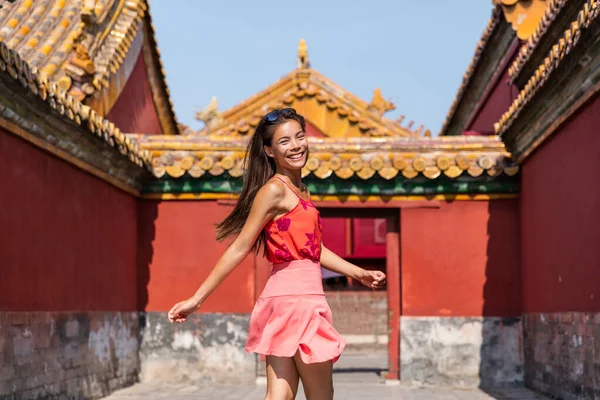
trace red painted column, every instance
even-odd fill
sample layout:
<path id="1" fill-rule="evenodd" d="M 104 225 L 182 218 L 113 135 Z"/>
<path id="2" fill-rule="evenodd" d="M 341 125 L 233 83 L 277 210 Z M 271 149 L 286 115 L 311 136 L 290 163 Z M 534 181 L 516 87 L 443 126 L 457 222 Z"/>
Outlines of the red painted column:
<path id="1" fill-rule="evenodd" d="M 400 358 L 399 337 L 399 327 L 401 307 L 400 260 L 400 239 L 399 218 L 387 218 L 386 235 L 386 259 L 387 281 L 388 319 L 388 353 L 388 371 L 385 377 L 387 379 L 399 379 L 399 362 Z"/>

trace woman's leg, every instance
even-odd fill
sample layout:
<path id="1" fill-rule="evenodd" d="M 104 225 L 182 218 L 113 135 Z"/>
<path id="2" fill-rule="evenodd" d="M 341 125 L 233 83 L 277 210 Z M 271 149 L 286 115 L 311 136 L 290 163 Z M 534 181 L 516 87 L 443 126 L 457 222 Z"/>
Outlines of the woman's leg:
<path id="1" fill-rule="evenodd" d="M 320 363 L 308 364 L 304 363 L 301 358 L 299 353 L 297 352 L 294 357 L 294 361 L 298 372 L 299 373 L 307 400 L 333 400 L 333 395 L 334 393 L 332 375 L 333 367 L 333 362 L 329 361 Z"/>
<path id="2" fill-rule="evenodd" d="M 266 355 L 267 385 L 267 392 L 264 400 L 291 400 L 295 399 L 298 388 L 299 380 L 299 376 L 293 358 L 272 356 Z"/>

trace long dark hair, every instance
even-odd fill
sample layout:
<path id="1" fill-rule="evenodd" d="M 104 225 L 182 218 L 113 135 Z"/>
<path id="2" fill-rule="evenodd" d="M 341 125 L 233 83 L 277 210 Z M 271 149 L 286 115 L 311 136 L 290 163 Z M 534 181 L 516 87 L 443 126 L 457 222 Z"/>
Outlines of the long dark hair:
<path id="1" fill-rule="evenodd" d="M 273 136 L 277 128 L 284 123 L 291 120 L 297 121 L 305 132 L 305 118 L 290 108 L 271 112 L 262 118 L 248 144 L 244 161 L 245 170 L 243 176 L 243 186 L 233 210 L 224 220 L 217 225 L 217 240 L 220 241 L 240 233 L 247 219 L 252 205 L 258 191 L 263 186 L 273 177 L 276 171 L 275 161 L 265 153 L 264 146 L 271 146 Z M 262 230 L 251 250 L 256 253 L 265 242 L 266 238 L 264 231 Z"/>

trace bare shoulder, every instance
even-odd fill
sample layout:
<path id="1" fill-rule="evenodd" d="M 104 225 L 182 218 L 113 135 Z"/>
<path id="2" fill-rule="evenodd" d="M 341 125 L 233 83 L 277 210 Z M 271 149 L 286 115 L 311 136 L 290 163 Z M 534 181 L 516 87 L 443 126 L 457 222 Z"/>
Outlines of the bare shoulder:
<path id="1" fill-rule="evenodd" d="M 268 203 L 272 205 L 277 205 L 284 198 L 286 193 L 285 188 L 283 183 L 276 179 L 271 179 L 264 185 L 260 188 L 257 194 L 256 199 L 262 201 L 260 202 Z"/>

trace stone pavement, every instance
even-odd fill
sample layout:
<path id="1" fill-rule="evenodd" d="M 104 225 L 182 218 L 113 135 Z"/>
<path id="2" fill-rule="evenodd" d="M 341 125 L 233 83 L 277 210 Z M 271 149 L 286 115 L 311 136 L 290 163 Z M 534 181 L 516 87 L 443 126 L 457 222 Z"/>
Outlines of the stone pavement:
<path id="1" fill-rule="evenodd" d="M 400 385 L 391 385 L 383 383 L 380 376 L 387 366 L 386 352 L 380 353 L 375 352 L 354 354 L 348 352 L 335 364 L 334 375 L 335 400 L 432 400 L 436 399 L 453 400 L 481 400 L 488 399 L 511 400 L 545 400 L 545 397 L 522 388 L 513 388 L 486 392 L 474 389 L 429 388 L 412 388 Z M 107 397 L 103 400 L 224 400 L 263 400 L 266 388 L 264 385 L 250 386 L 197 386 L 189 384 L 174 385 L 143 383 L 118 391 Z M 297 400 L 306 400 L 301 386 L 298 392 Z"/>
<path id="2" fill-rule="evenodd" d="M 440 388 L 420 389 L 397 386 L 391 386 L 383 384 L 341 382 L 343 383 L 335 383 L 335 400 L 437 400 L 482 400 L 489 399 L 512 400 L 541 400 L 546 398 L 525 389 L 507 389 L 495 391 L 489 394 L 478 390 L 462 389 L 446 389 Z M 200 387 L 188 385 L 171 385 L 139 384 L 132 387 L 118 391 L 107 397 L 103 400 L 231 400 L 263 400 L 265 392 L 265 386 L 246 387 L 226 387 L 208 386 Z M 296 400 L 306 400 L 301 387 Z"/>

